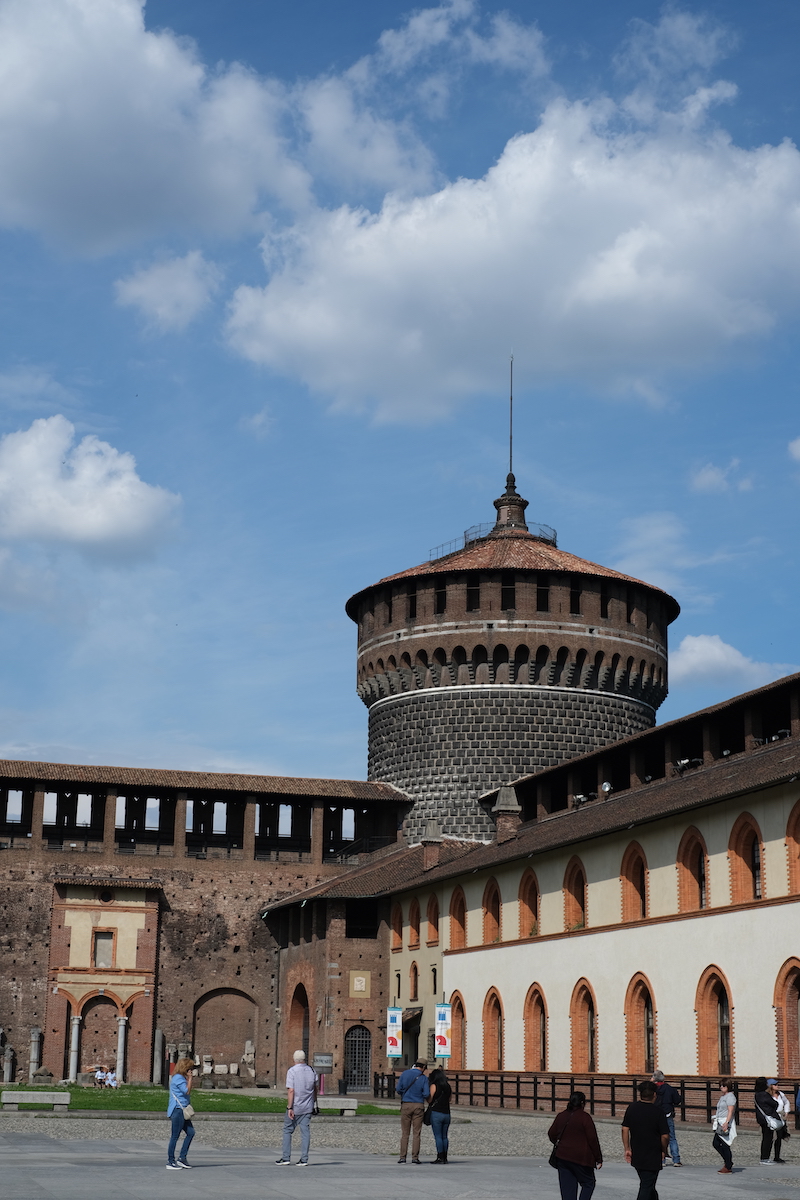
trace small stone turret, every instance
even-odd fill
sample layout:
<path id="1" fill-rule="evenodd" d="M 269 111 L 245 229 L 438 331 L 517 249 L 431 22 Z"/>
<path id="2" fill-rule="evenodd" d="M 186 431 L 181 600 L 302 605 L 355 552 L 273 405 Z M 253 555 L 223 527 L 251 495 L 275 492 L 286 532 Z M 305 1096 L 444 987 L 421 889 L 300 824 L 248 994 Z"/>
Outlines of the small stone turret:
<path id="1" fill-rule="evenodd" d="M 667 692 L 667 627 L 680 611 L 675 599 L 659 589 L 559 549 L 554 529 L 526 522 L 527 501 L 518 495 L 513 474 L 507 476 L 505 493 L 494 501 L 496 524 L 469 530 L 456 548 L 362 590 L 348 601 L 347 612 L 358 625 L 357 690 L 370 711 L 369 778 L 394 784 L 417 800 L 405 826 L 410 837 L 422 838 L 427 818 L 437 819 L 445 835 L 485 837 L 494 833 L 494 821 L 477 800 L 483 793 L 520 776 L 648 728 Z"/>

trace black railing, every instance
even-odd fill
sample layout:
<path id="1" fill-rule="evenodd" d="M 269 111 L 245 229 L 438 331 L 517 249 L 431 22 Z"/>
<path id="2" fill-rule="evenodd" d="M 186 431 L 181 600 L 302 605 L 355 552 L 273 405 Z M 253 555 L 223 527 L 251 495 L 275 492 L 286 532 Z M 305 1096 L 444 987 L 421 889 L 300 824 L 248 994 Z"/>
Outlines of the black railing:
<path id="1" fill-rule="evenodd" d="M 638 1098 L 635 1087 L 649 1075 L 623 1076 L 498 1072 L 447 1071 L 448 1079 L 453 1090 L 452 1103 L 472 1107 L 519 1109 L 523 1111 L 555 1112 L 565 1107 L 570 1094 L 576 1090 L 586 1093 L 588 1110 L 594 1115 L 614 1117 L 621 1115 L 629 1103 Z M 668 1080 L 681 1096 L 676 1116 L 681 1122 L 710 1123 L 719 1097 L 719 1076 Z M 737 1120 L 745 1127 L 756 1127 L 753 1099 L 754 1078 L 743 1078 L 734 1081 L 734 1091 L 737 1096 Z M 393 1098 L 395 1094 L 395 1075 L 388 1073 L 374 1075 L 374 1097 Z M 800 1080 L 782 1079 L 781 1086 L 786 1095 L 794 1099 Z"/>

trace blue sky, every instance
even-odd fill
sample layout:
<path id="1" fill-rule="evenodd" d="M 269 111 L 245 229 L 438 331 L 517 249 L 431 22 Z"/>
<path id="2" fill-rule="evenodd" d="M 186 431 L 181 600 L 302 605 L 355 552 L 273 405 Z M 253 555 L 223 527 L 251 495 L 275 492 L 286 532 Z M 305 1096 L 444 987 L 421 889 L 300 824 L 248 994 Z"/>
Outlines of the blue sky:
<path id="1" fill-rule="evenodd" d="M 797 322 L 800 287 L 800 165 L 796 71 L 800 8 L 783 0 L 682 6 L 565 0 L 497 6 L 462 0 L 415 9 L 381 0 L 297 0 L 291 5 L 249 0 L 0 0 L 0 755 L 12 757 L 363 778 L 366 767 L 366 712 L 354 692 L 355 631 L 342 609 L 348 595 L 384 575 L 424 560 L 430 548 L 491 517 L 506 471 L 507 355 L 515 352 L 516 475 L 534 518 L 557 527 L 561 547 L 669 588 L 684 609 L 672 632 L 671 694 L 660 717 L 675 717 L 800 668 L 796 521 L 800 491 Z"/>

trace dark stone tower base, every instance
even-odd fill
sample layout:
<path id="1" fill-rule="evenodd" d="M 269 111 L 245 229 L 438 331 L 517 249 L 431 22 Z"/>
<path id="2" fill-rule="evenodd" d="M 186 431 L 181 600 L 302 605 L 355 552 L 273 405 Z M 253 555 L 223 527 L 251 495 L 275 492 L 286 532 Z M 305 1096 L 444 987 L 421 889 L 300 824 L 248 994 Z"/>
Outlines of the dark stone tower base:
<path id="1" fill-rule="evenodd" d="M 654 708 L 631 697 L 595 691 L 518 684 L 504 687 L 492 685 L 425 689 L 376 701 L 369 709 L 369 780 L 390 782 L 417 801 L 405 822 L 406 836 L 413 842 L 422 838 L 428 818 L 436 819 L 445 835 L 488 840 L 493 834 L 494 822 L 475 800 L 483 793 L 538 769 L 545 768 L 652 727 L 655 723 Z"/>

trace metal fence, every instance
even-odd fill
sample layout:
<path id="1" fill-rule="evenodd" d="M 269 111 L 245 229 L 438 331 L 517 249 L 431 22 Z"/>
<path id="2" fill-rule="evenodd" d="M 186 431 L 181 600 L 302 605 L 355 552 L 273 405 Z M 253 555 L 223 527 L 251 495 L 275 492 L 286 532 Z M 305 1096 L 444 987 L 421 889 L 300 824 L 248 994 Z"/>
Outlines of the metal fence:
<path id="1" fill-rule="evenodd" d="M 454 1105 L 527 1111 L 555 1112 L 565 1107 L 570 1094 L 577 1090 L 586 1093 L 588 1110 L 594 1115 L 614 1118 L 623 1114 L 628 1104 L 637 1098 L 636 1086 L 645 1076 L 627 1076 L 461 1071 L 447 1071 L 448 1079 L 453 1090 L 452 1101 Z M 719 1096 L 719 1076 L 667 1080 L 680 1093 L 680 1103 L 676 1110 L 676 1118 L 682 1122 L 710 1124 Z M 734 1079 L 734 1091 L 737 1097 L 737 1119 L 741 1126 L 755 1128 L 757 1124 L 752 1100 L 754 1078 Z M 374 1077 L 374 1097 L 394 1099 L 396 1082 L 395 1074 L 377 1072 Z M 781 1088 L 794 1102 L 800 1080 L 782 1079 Z M 795 1127 L 800 1128 L 796 1112 Z"/>

